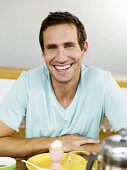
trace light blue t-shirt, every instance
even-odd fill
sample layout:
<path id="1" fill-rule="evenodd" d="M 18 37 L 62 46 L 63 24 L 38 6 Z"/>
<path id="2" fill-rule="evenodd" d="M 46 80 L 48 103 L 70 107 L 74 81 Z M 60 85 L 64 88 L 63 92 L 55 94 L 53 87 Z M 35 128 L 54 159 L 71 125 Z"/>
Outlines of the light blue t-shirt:
<path id="1" fill-rule="evenodd" d="M 0 107 L 0 119 L 7 125 L 13 129 L 18 130 L 20 124 L 23 118 L 25 118 L 26 124 L 26 138 L 39 137 L 54 137 L 63 135 L 68 134 L 77 134 L 91 138 L 98 139 L 99 130 L 103 116 L 106 115 L 111 123 L 114 129 L 118 130 L 122 128 L 127 127 L 127 99 L 122 93 L 120 88 L 112 77 L 110 72 L 104 71 L 98 68 L 90 66 L 86 66 L 82 65 L 81 70 L 81 75 L 80 82 L 78 86 L 77 91 L 72 102 L 66 109 L 62 107 L 56 98 L 53 90 L 51 85 L 49 73 L 45 66 L 42 65 L 38 68 L 22 73 L 10 91 L 5 99 L 2 103 Z"/>

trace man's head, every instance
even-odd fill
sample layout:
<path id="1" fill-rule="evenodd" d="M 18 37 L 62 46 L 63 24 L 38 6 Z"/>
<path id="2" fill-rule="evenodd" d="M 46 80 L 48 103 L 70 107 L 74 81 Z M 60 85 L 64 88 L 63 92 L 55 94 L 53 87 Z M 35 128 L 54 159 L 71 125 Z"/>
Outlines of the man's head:
<path id="1" fill-rule="evenodd" d="M 77 27 L 77 32 L 78 42 L 81 49 L 81 51 L 87 38 L 86 32 L 84 27 L 80 20 L 75 16 L 71 14 L 68 12 L 50 12 L 50 14 L 46 17 L 42 23 L 40 31 L 39 39 L 40 45 L 42 49 L 43 53 L 44 51 L 44 41 L 43 32 L 50 26 L 62 24 L 68 24 L 72 25 L 71 24 L 75 25 L 76 29 Z"/>
<path id="2" fill-rule="evenodd" d="M 53 12 L 55 13 L 50 13 L 47 18 L 43 21 L 40 32 L 40 44 L 42 49 L 43 57 L 49 72 L 50 72 L 51 78 L 53 84 L 70 83 L 75 84 L 79 81 L 80 75 L 80 73 L 81 63 L 85 53 L 86 53 L 88 46 L 86 39 L 86 35 L 85 30 L 82 24 L 79 20 L 78 18 L 67 12 Z"/>

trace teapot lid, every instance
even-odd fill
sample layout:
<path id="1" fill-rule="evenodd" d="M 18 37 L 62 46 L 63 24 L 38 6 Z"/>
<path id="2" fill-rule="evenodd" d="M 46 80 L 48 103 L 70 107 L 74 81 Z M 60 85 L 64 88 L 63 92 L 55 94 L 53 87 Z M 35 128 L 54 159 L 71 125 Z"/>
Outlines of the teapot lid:
<path id="1" fill-rule="evenodd" d="M 119 133 L 118 135 L 114 135 L 109 137 L 102 142 L 102 153 L 110 157 L 114 158 L 127 159 L 127 131 L 126 129 L 122 129 L 117 133 Z"/>

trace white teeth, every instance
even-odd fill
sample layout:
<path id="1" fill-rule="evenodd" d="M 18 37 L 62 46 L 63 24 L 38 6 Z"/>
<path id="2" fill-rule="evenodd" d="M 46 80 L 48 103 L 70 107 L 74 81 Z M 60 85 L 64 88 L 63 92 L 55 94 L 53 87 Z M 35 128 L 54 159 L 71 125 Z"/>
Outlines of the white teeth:
<path id="1" fill-rule="evenodd" d="M 66 65 L 64 66 L 55 66 L 56 69 L 60 70 L 64 70 L 69 68 L 70 67 L 72 66 L 70 65 Z"/>

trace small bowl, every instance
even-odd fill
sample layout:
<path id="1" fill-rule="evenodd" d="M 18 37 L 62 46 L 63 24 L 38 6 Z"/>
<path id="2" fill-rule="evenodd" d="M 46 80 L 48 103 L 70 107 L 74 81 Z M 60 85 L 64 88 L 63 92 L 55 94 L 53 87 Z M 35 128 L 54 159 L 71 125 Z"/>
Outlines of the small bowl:
<path id="1" fill-rule="evenodd" d="M 14 158 L 8 157 L 0 157 L 0 170 L 16 170 L 16 160 Z"/>

